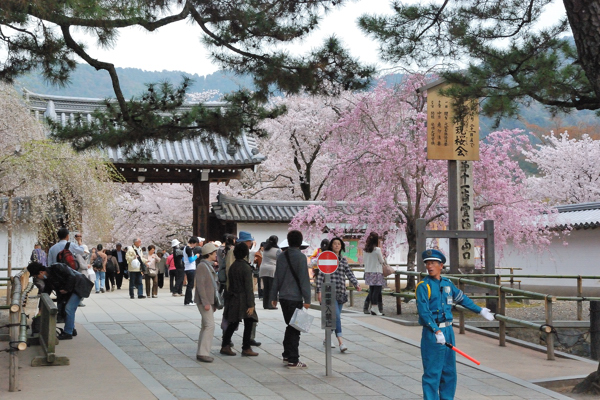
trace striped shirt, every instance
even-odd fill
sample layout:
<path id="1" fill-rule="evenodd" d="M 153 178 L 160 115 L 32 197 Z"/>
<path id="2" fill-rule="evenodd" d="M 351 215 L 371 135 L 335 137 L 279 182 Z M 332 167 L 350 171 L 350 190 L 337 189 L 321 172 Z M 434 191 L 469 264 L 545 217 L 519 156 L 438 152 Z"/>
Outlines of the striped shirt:
<path id="1" fill-rule="evenodd" d="M 338 303 L 345 303 L 348 301 L 348 297 L 346 287 L 346 276 L 350 281 L 354 287 L 358 287 L 359 285 L 357 280 L 349 266 L 347 259 L 342 256 L 339 260 L 337 269 L 334 273 L 330 274 L 331 278 L 331 283 L 335 285 L 336 295 L 336 299 Z M 316 285 L 316 292 L 320 293 L 322 285 L 324 281 L 325 274 L 319 273 Z"/>

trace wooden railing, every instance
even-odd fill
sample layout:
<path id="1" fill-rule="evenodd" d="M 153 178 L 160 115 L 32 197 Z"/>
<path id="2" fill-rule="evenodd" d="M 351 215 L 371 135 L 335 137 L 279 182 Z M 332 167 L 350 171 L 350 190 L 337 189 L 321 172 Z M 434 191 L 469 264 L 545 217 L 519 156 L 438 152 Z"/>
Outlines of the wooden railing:
<path id="1" fill-rule="evenodd" d="M 56 304 L 55 304 L 47 293 L 42 293 L 40 297 L 40 332 L 37 338 L 45 356 L 39 356 L 34 358 L 31 363 L 33 367 L 41 366 L 62 365 L 69 365 L 70 361 L 67 357 L 58 357 L 55 353 L 55 347 L 58 343 L 56 331 L 56 323 L 58 311 Z"/>

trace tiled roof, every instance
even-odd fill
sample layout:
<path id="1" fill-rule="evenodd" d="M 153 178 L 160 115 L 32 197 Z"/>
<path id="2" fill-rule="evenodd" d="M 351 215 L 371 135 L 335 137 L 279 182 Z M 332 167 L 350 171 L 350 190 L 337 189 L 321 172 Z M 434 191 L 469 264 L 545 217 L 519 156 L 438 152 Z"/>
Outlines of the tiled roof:
<path id="1" fill-rule="evenodd" d="M 234 198 L 226 196 L 219 192 L 217 196 L 217 202 L 212 203 L 212 209 L 216 217 L 221 220 L 240 222 L 291 222 L 295 215 L 310 205 L 319 205 L 326 206 L 328 202 L 316 201 L 293 201 L 271 200 L 258 200 Z M 345 209 L 348 205 L 344 202 L 337 202 L 336 206 Z"/>
<path id="2" fill-rule="evenodd" d="M 265 157 L 259 153 L 256 138 L 244 133 L 239 139 L 239 146 L 230 146 L 225 138 L 216 138 L 217 153 L 213 151 L 209 144 L 203 142 L 199 139 L 185 139 L 179 142 L 162 141 L 150 146 L 152 159 L 135 164 L 157 164 L 187 166 L 229 167 L 240 166 L 252 166 L 264 161 Z M 91 122 L 91 115 L 96 109 L 104 108 L 104 100 L 95 98 L 80 98 L 37 94 L 25 90 L 25 97 L 34 116 L 40 120 L 46 117 L 62 121 L 63 124 L 76 115 L 81 114 Z M 109 160 L 116 164 L 128 163 L 121 148 L 108 148 L 106 152 Z M 226 107 L 226 103 L 220 102 L 205 103 L 206 107 Z M 192 104 L 182 106 L 181 110 L 190 109 Z"/>
<path id="3" fill-rule="evenodd" d="M 582 203 L 578 204 L 557 206 L 558 214 L 556 222 L 559 227 L 566 227 L 570 226 L 574 229 L 592 229 L 600 227 L 600 202 L 593 202 L 591 203 Z"/>
<path id="4" fill-rule="evenodd" d="M 262 200 L 254 200 L 229 197 L 219 193 L 217 197 L 217 202 L 212 203 L 212 209 L 218 219 L 222 220 L 239 222 L 243 221 L 282 222 L 291 222 L 297 213 L 312 204 L 325 204 L 322 202 L 298 201 Z"/>

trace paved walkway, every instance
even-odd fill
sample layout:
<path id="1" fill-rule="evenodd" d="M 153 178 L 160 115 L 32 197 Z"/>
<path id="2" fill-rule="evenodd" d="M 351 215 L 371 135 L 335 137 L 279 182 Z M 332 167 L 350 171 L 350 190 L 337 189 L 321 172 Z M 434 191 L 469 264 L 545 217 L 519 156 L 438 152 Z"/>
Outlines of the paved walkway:
<path id="1" fill-rule="evenodd" d="M 319 321 L 320 311 L 309 311 L 316 317 L 312 332 L 302 335 L 300 350 L 302 360 L 310 366 L 305 370 L 288 370 L 281 362 L 282 341 L 284 324 L 280 310 L 264 310 L 258 305 L 259 323 L 257 340 L 262 342 L 258 357 L 230 357 L 218 355 L 221 330 L 217 326 L 213 343 L 214 364 L 197 363 L 195 356 L 200 320 L 196 306 L 184 306 L 182 297 L 171 297 L 164 288 L 157 299 L 129 299 L 126 289 L 104 294 L 93 294 L 77 312 L 77 327 L 79 334 L 74 340 L 61 342 L 57 349 L 57 355 L 70 357 L 71 366 L 34 368 L 28 365 L 38 349 L 33 347 L 20 354 L 21 393 L 7 393 L 8 377 L 0 381 L 0 398 L 5 399 L 61 399 L 76 397 L 80 399 L 258 399 L 421 399 L 421 381 L 422 369 L 418 344 L 420 328 L 403 326 L 383 318 L 354 314 L 343 314 L 343 329 L 348 351 L 343 354 L 333 348 L 333 376 L 325 376 L 323 336 Z M 510 345 L 506 348 L 499 348 L 494 340 L 469 333 L 467 337 L 457 334 L 457 346 L 482 361 L 482 367 L 459 359 L 457 399 L 569 399 L 564 396 L 532 384 L 529 380 L 560 377 L 566 375 L 586 375 L 598 367 L 595 363 L 569 359 L 545 360 L 545 354 Z M 7 353 L 0 353 L 0 367 L 7 365 Z M 236 349 L 241 348 L 241 337 L 236 333 L 234 341 Z M 221 312 L 217 312 L 216 319 L 220 324 Z"/>

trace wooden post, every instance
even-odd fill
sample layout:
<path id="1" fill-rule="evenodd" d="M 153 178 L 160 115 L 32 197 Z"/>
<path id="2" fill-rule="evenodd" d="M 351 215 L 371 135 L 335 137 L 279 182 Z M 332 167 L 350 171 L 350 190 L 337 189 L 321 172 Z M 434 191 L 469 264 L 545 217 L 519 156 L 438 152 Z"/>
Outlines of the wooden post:
<path id="1" fill-rule="evenodd" d="M 465 334 L 465 320 L 464 311 L 461 309 L 459 313 L 459 334 Z M 465 284 L 459 281 L 459 289 L 464 292 L 465 288 Z"/>
<path id="2" fill-rule="evenodd" d="M 499 346 L 506 347 L 506 322 L 501 320 L 499 322 Z M 499 305 L 498 314 L 506 315 L 506 294 L 499 289 L 498 291 L 499 301 Z"/>
<path id="3" fill-rule="evenodd" d="M 9 192 L 7 208 L 7 222 L 8 220 L 7 229 L 7 276 L 9 279 L 7 282 L 7 295 L 6 304 L 9 305 L 12 297 L 8 297 L 11 292 L 12 283 L 12 279 L 10 279 L 12 275 L 12 249 L 13 227 L 13 200 L 14 190 L 10 190 Z"/>
<path id="4" fill-rule="evenodd" d="M 354 289 L 348 291 L 350 292 L 349 299 L 350 307 L 353 307 L 354 305 Z"/>
<path id="5" fill-rule="evenodd" d="M 547 332 L 546 336 L 547 352 L 547 360 L 555 360 L 554 349 L 554 332 Z M 546 321 L 546 325 L 552 326 L 553 321 L 552 310 L 552 305 L 553 299 L 550 295 L 545 298 Z"/>
<path id="6" fill-rule="evenodd" d="M 452 231 L 458 230 L 458 181 L 457 160 L 448 160 L 448 217 L 448 229 Z M 450 273 L 455 274 L 459 273 L 459 240 L 456 238 L 449 238 L 449 257 Z"/>
<path id="7" fill-rule="evenodd" d="M 495 261 L 494 220 L 484 220 L 484 231 L 486 232 L 485 247 L 484 251 L 485 257 L 485 274 L 495 274 Z M 486 299 L 486 307 L 491 310 L 492 314 L 497 312 L 497 305 L 498 301 L 495 299 Z M 487 278 L 487 283 L 492 283 L 493 278 Z"/>
<path id="8" fill-rule="evenodd" d="M 590 339 L 591 353 L 591 358 L 594 360 L 600 360 L 600 301 L 590 301 L 590 329 L 591 335 Z"/>
<path id="9" fill-rule="evenodd" d="M 577 297 L 583 297 L 582 284 L 583 279 L 582 278 L 580 274 L 577 279 Z M 581 321 L 584 318 L 582 317 L 583 309 L 582 305 L 583 301 L 582 300 L 578 300 L 577 303 L 577 320 Z"/>
<path id="10" fill-rule="evenodd" d="M 396 273 L 395 275 L 394 273 L 395 279 L 395 293 L 400 293 L 401 289 L 400 275 Z M 403 299 L 397 296 L 396 297 L 397 316 L 402 314 L 402 303 Z"/>
<path id="11" fill-rule="evenodd" d="M 212 237 L 209 233 L 208 221 L 208 217 L 210 209 L 210 182 L 208 181 L 197 180 L 193 184 L 193 235 L 200 236 L 207 238 Z"/>
<path id="12" fill-rule="evenodd" d="M 19 367 L 18 350 L 16 346 L 18 341 L 20 326 L 20 308 L 16 311 L 10 310 L 10 316 L 9 320 L 11 325 L 9 332 L 10 332 L 9 355 L 9 392 L 14 392 L 18 391 L 18 371 Z M 8 297 L 9 301 L 12 299 Z"/>

